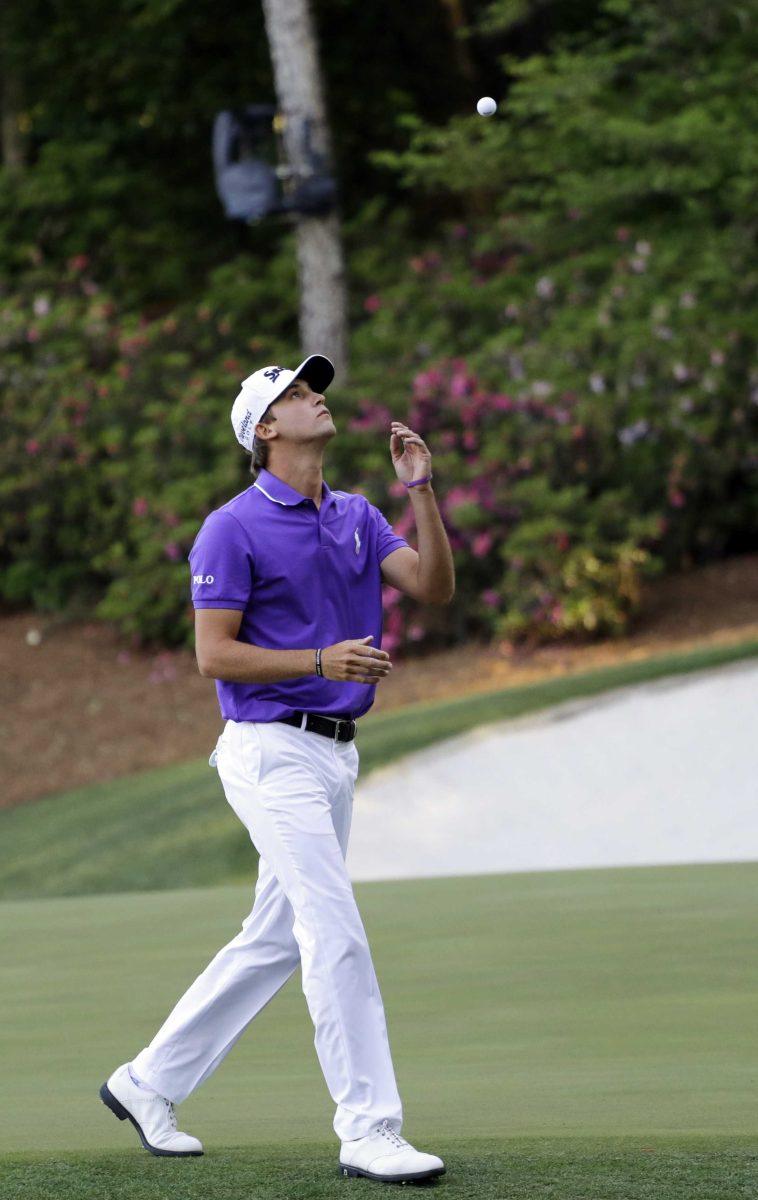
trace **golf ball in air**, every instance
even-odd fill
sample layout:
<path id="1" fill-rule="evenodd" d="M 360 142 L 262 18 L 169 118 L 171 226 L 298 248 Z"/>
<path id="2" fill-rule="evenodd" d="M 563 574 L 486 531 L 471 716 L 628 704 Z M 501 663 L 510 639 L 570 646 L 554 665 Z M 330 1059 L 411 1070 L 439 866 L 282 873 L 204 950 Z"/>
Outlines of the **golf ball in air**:
<path id="1" fill-rule="evenodd" d="M 492 97 L 486 96 L 479 99 L 476 106 L 479 114 L 483 116 L 489 116 L 494 114 L 497 108 L 495 100 Z"/>

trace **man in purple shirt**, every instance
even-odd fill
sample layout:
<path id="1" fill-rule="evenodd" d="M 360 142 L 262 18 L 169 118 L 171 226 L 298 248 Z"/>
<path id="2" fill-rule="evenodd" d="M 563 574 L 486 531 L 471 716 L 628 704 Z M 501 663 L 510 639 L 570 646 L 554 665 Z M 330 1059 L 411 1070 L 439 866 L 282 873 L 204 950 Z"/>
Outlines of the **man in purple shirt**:
<path id="1" fill-rule="evenodd" d="M 400 1134 L 404 1114 L 395 1079 L 382 1000 L 365 933 L 345 864 L 359 758 L 355 742 L 356 720 L 372 706 L 376 684 L 392 669 L 388 654 L 381 650 L 383 582 L 425 603 L 447 604 L 455 591 L 452 555 L 431 487 L 431 455 L 422 439 L 401 422 L 391 422 L 390 453 L 395 470 L 412 497 L 420 547 L 417 554 L 363 495 L 331 490 L 323 479 L 323 454 L 337 428 L 323 398 L 335 370 L 326 357 L 312 354 L 294 371 L 273 365 L 246 378 L 230 413 L 237 441 L 252 454 L 253 485 L 208 515 L 189 554 L 200 674 L 215 679 L 224 728 L 209 762 L 217 767 L 228 802 L 247 829 L 260 855 L 254 905 L 239 934 L 220 951 L 179 1001 L 148 1047 L 113 1072 L 99 1092 L 104 1102 L 121 1120 L 129 1119 L 150 1153 L 166 1156 L 202 1155 L 200 1140 L 177 1130 L 174 1108 L 214 1071 L 254 1018 L 301 965 L 303 989 L 315 1029 L 315 1046 L 327 1086 L 337 1107 L 333 1125 L 340 1142 L 339 1174 L 396 1182 L 433 1178 L 446 1170 L 440 1157 L 417 1151 Z"/>

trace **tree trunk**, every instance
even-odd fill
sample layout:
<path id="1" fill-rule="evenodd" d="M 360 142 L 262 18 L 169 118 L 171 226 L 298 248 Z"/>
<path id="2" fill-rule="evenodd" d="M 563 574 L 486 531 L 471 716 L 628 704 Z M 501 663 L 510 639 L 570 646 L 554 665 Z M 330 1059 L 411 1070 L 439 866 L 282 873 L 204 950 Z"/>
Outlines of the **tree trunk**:
<path id="1" fill-rule="evenodd" d="M 324 170 L 331 173 L 333 168 L 330 136 L 327 123 L 314 26 L 307 0 L 261 0 L 273 67 L 278 109 L 284 119 L 280 125 L 286 157 L 295 180 L 307 176 L 312 170 L 304 148 L 306 121 L 308 125 L 312 151 L 323 157 Z M 324 353 L 335 363 L 337 381 L 344 384 L 347 374 L 347 309 L 346 276 L 338 211 L 334 210 L 324 215 L 296 215 L 297 255 L 300 298 L 300 331 L 303 354 Z"/>
<path id="2" fill-rule="evenodd" d="M 473 82 L 475 74 L 468 43 L 462 40 L 458 32 L 466 27 L 466 19 L 463 7 L 462 0 L 441 0 L 452 39 L 453 52 L 459 70 L 467 81 Z"/>

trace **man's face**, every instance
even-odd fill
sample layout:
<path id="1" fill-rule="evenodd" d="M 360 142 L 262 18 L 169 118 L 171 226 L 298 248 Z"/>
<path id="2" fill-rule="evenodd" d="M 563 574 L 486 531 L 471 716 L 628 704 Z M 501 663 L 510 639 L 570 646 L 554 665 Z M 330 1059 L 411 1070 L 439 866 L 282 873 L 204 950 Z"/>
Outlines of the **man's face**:
<path id="1" fill-rule="evenodd" d="M 329 412 L 323 395 L 313 391 L 308 383 L 302 379 L 296 379 L 276 401 L 272 407 L 276 417 L 276 422 L 269 426 L 260 421 L 256 427 L 256 434 L 263 439 L 270 441 L 278 438 L 266 437 L 266 432 L 273 432 L 280 438 L 294 442 L 308 442 L 318 439 L 328 440 L 336 434 L 336 428 Z"/>

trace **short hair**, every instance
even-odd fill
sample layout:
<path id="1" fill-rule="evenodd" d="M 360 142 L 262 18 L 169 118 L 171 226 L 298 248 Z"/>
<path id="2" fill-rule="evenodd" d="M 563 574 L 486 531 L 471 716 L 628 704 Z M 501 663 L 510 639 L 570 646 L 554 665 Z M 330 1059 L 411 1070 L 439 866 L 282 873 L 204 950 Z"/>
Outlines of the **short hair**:
<path id="1" fill-rule="evenodd" d="M 261 469 L 268 469 L 269 447 L 268 442 L 254 435 L 249 471 L 255 481 Z M 272 411 L 273 401 L 260 418 L 260 422 L 267 423 L 275 422 L 276 418 Z"/>

